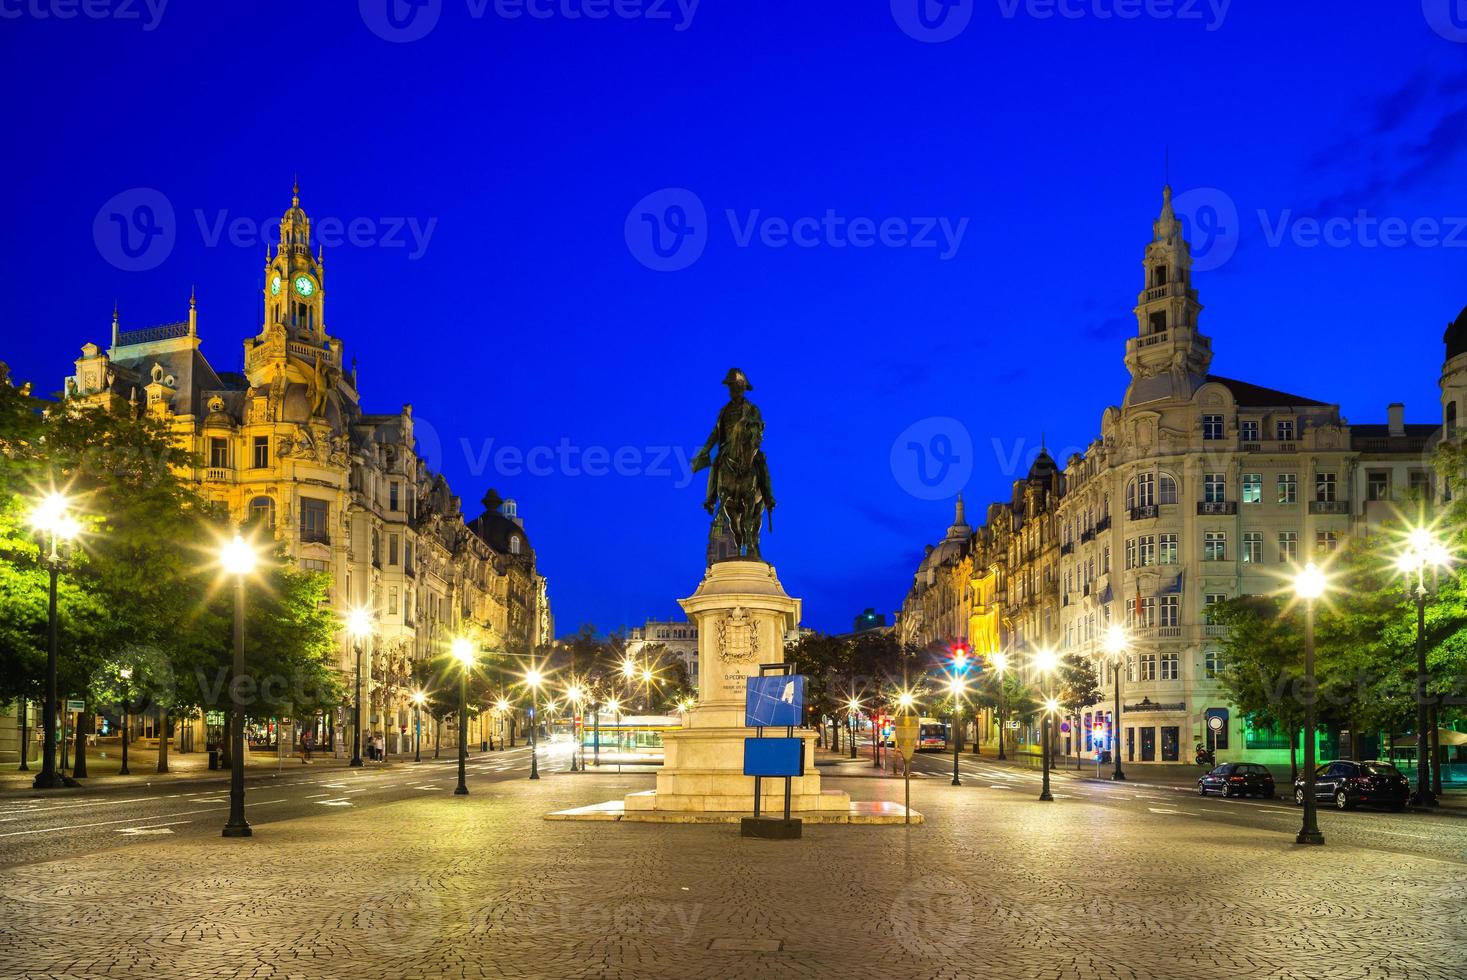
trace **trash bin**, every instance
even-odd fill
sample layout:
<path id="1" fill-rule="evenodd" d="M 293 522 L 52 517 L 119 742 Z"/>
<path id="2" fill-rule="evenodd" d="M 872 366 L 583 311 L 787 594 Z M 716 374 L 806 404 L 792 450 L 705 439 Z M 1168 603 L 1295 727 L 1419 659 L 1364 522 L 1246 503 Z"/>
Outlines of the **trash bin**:
<path id="1" fill-rule="evenodd" d="M 219 767 L 219 751 L 213 747 L 208 750 L 208 770 L 217 770 Z"/>

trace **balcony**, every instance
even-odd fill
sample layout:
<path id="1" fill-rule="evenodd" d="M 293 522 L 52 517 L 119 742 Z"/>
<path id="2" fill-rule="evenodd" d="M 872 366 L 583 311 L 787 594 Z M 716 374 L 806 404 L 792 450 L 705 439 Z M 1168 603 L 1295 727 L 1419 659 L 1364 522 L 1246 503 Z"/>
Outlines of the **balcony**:
<path id="1" fill-rule="evenodd" d="M 310 529 L 303 528 L 300 532 L 300 542 L 303 544 L 313 543 L 326 545 L 330 545 L 330 533 L 324 530 Z"/>
<path id="2" fill-rule="evenodd" d="M 1350 511 L 1349 501 L 1334 500 L 1330 501 L 1321 501 L 1317 500 L 1309 502 L 1309 513 L 1321 515 L 1349 515 Z"/>
<path id="3" fill-rule="evenodd" d="M 1136 521 L 1154 519 L 1158 516 L 1159 512 L 1158 506 L 1153 504 L 1130 508 L 1130 521 Z"/>
<path id="4" fill-rule="evenodd" d="M 1080 543 L 1086 543 L 1095 539 L 1095 530 L 1086 530 L 1081 533 L 1080 538 Z"/>
<path id="5" fill-rule="evenodd" d="M 416 578 L 416 569 L 414 563 L 407 563 L 404 567 L 404 574 L 409 577 Z"/>
<path id="6" fill-rule="evenodd" d="M 205 482 L 233 482 L 235 478 L 234 470 L 229 467 L 220 467 L 216 466 L 207 468 L 205 472 Z"/>
<path id="7" fill-rule="evenodd" d="M 1237 511 L 1237 501 L 1215 501 L 1209 502 L 1205 501 L 1197 503 L 1197 515 L 1202 516 L 1222 516 L 1235 515 Z"/>
<path id="8" fill-rule="evenodd" d="M 1068 542 L 1061 545 L 1060 552 L 1062 556 L 1073 553 L 1074 547 L 1073 542 Z"/>
<path id="9" fill-rule="evenodd" d="M 1094 532 L 1098 534 L 1107 530 L 1111 527 L 1111 518 L 1107 515 L 1095 523 Z"/>
<path id="10" fill-rule="evenodd" d="M 1225 637 L 1227 634 L 1227 627 L 1217 624 L 1203 624 L 1203 635 L 1206 637 Z"/>
<path id="11" fill-rule="evenodd" d="M 1244 452 L 1260 452 L 1262 449 L 1262 443 L 1255 441 L 1245 441 L 1240 443 L 1240 450 Z"/>

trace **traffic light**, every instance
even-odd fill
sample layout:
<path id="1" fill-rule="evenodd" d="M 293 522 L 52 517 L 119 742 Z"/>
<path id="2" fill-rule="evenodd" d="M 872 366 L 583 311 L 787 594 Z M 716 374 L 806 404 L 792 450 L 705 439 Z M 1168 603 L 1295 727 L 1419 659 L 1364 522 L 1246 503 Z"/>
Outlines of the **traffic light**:
<path id="1" fill-rule="evenodd" d="M 960 641 L 953 644 L 952 649 L 952 664 L 955 674 L 965 674 L 971 665 L 970 651 L 966 643 Z"/>

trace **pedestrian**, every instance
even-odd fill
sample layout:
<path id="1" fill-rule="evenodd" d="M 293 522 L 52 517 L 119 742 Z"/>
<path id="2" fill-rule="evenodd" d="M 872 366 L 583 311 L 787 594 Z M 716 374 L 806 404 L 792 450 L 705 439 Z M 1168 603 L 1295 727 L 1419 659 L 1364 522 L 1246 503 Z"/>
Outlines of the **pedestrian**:
<path id="1" fill-rule="evenodd" d="M 380 762 L 384 761 L 385 753 L 385 738 L 379 733 L 374 738 L 374 753 L 376 761 Z"/>

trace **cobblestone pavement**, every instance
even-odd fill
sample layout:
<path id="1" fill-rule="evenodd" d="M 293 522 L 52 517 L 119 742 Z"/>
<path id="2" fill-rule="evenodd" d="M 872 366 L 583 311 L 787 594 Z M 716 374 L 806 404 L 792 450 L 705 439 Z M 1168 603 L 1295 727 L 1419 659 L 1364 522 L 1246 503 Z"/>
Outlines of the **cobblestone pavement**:
<path id="1" fill-rule="evenodd" d="M 1046 805 L 1015 793 L 978 793 L 924 779 L 913 801 L 930 819 L 923 827 L 811 827 L 799 842 L 744 841 L 733 826 L 545 822 L 543 813 L 646 788 L 649 776 L 555 776 L 480 785 L 467 798 L 442 795 L 268 824 L 248 841 L 189 836 L 0 870 L 0 975 L 27 977 L 709 977 L 1178 978 L 1220 974 L 1238 978 L 1444 978 L 1467 977 L 1467 863 L 1343 846 L 1301 849 L 1277 832 L 1136 811 L 1117 821 L 1115 809 L 1073 797 Z M 858 798 L 897 798 L 900 783 L 850 778 L 839 783 Z"/>

